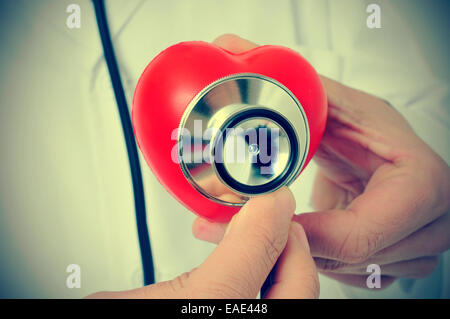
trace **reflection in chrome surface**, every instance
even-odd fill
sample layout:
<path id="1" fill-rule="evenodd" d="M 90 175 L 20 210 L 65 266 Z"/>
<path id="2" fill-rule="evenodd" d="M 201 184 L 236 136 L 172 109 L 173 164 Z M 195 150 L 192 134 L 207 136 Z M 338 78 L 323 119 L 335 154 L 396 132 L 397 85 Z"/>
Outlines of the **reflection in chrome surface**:
<path id="1" fill-rule="evenodd" d="M 218 80 L 208 86 L 193 99 L 186 110 L 180 123 L 177 138 L 178 159 L 183 172 L 187 179 L 197 190 L 210 199 L 225 205 L 240 206 L 253 195 L 267 193 L 289 184 L 295 179 L 302 167 L 309 147 L 309 131 L 306 117 L 299 101 L 282 85 L 273 79 L 257 74 L 236 74 Z"/>

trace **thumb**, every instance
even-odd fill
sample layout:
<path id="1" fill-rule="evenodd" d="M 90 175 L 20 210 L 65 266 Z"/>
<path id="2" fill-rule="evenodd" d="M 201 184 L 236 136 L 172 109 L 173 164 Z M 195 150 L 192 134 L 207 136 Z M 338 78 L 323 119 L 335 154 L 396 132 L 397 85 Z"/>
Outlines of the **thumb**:
<path id="1" fill-rule="evenodd" d="M 295 199 L 290 191 L 285 187 L 273 193 L 255 197 L 249 200 L 232 220 L 222 241 L 202 265 L 190 274 L 188 286 L 192 295 L 201 298 L 255 298 L 267 276 L 286 245 L 292 216 L 295 209 Z"/>

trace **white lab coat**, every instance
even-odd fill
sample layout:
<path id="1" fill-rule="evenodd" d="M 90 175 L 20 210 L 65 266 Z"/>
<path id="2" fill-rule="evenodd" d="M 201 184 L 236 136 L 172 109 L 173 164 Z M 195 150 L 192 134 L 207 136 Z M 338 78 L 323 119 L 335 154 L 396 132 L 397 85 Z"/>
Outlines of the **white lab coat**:
<path id="1" fill-rule="evenodd" d="M 142 274 L 128 161 L 116 105 L 99 38 L 92 6 L 88 0 L 78 0 L 81 7 L 81 29 L 68 29 L 66 7 L 71 1 L 42 1 L 11 5 L 8 21 L 9 30 L 2 30 L 0 109 L 0 297 L 80 297 L 99 290 L 120 290 L 141 286 Z M 296 49 L 309 60 L 320 73 L 353 87 L 367 91 L 388 100 L 406 116 L 421 137 L 449 162 L 449 110 L 444 103 L 448 96 L 447 87 L 438 83 L 432 76 L 402 21 L 387 4 L 382 4 L 382 29 L 367 29 L 366 24 L 366 1 L 144 1 L 107 1 L 109 21 L 121 73 L 130 106 L 135 85 L 143 69 L 158 52 L 175 43 L 187 40 L 211 41 L 222 33 L 234 33 L 260 44 L 280 44 Z M 157 281 L 170 279 L 200 264 L 215 246 L 196 239 L 191 235 L 191 225 L 195 216 L 172 198 L 157 181 L 141 156 L 150 233 Z M 422 280 L 400 280 L 386 290 L 369 291 L 345 286 L 321 276 L 321 297 L 450 297 L 450 260 L 447 254 L 434 274 Z M 292 186 L 297 201 L 298 213 L 311 211 L 310 198 L 315 168 L 313 163 Z M 81 288 L 68 289 L 66 266 L 77 263 L 81 268 Z"/>

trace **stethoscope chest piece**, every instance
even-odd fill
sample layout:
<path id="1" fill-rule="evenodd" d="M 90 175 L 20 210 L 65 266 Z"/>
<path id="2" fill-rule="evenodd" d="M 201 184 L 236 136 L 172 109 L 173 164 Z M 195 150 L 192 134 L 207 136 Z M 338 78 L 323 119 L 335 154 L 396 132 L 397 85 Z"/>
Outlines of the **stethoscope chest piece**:
<path id="1" fill-rule="evenodd" d="M 186 178 L 198 191 L 211 200 L 228 206 L 240 206 L 252 196 L 274 191 L 285 185 L 289 185 L 296 177 L 304 164 L 309 145 L 309 128 L 303 108 L 297 98 L 285 87 L 274 79 L 259 74 L 247 73 L 240 73 L 221 78 L 204 88 L 191 102 L 184 113 L 178 131 L 178 157 L 181 168 Z"/>

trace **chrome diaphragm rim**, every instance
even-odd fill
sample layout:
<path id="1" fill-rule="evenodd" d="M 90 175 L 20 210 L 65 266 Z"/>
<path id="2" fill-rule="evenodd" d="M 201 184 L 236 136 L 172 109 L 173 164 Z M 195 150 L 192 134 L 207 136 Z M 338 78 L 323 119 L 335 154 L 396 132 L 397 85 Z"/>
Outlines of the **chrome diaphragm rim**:
<path id="1" fill-rule="evenodd" d="M 177 134 L 177 158 L 184 175 L 191 185 L 207 198 L 221 204 L 231 206 L 242 206 L 251 196 L 271 192 L 285 185 L 289 185 L 298 175 L 304 165 L 309 148 L 309 129 L 306 115 L 298 99 L 284 86 L 276 80 L 259 74 L 247 73 L 238 73 L 219 79 L 207 86 L 195 96 L 186 109 L 181 119 Z M 215 145 L 218 136 L 222 134 L 224 130 L 242 122 L 234 119 L 241 117 L 248 120 L 261 118 L 271 120 L 274 126 L 278 125 L 285 131 L 289 131 L 289 144 L 292 151 L 290 156 L 288 173 L 283 172 L 283 180 L 265 186 L 263 190 L 255 188 L 242 187 L 226 178 L 220 162 L 218 166 L 215 160 Z M 200 121 L 200 130 L 196 125 Z"/>

